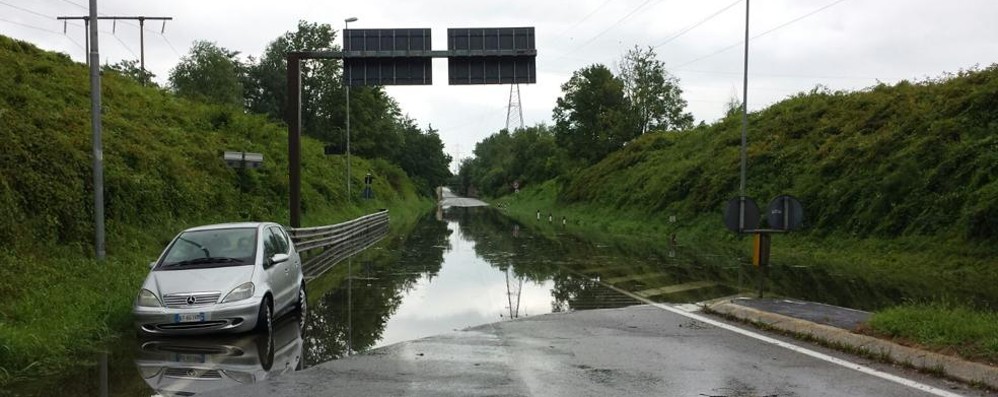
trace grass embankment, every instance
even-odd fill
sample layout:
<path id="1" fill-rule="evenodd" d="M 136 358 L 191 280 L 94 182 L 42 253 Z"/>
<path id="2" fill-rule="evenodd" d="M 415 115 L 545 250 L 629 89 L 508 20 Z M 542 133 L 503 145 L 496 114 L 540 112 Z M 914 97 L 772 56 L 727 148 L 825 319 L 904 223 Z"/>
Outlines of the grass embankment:
<path id="1" fill-rule="evenodd" d="M 998 360 L 998 315 L 985 303 L 995 295 L 980 296 L 988 290 L 976 289 L 995 280 L 994 272 L 974 272 L 984 277 L 968 286 L 958 285 L 969 280 L 968 275 L 956 276 L 942 264 L 948 261 L 974 262 L 979 255 L 986 255 L 987 249 L 979 247 L 968 252 L 928 238 L 915 236 L 891 240 L 871 238 L 863 239 L 818 238 L 813 236 L 780 235 L 774 237 L 772 259 L 774 267 L 808 266 L 848 278 L 866 280 L 866 284 L 897 291 L 910 299 L 929 302 L 968 302 L 964 304 L 946 303 L 903 304 L 899 306 L 859 307 L 875 311 L 867 329 L 873 335 L 994 365 Z M 587 240 L 629 247 L 636 252 L 652 252 L 661 257 L 670 249 L 670 238 L 675 232 L 677 243 L 686 255 L 701 264 L 727 266 L 750 261 L 751 239 L 741 239 L 721 227 L 719 215 L 676 226 L 665 216 L 615 210 L 583 203 L 563 204 L 556 199 L 557 183 L 550 182 L 497 200 L 508 205 L 506 213 L 528 226 L 550 236 L 563 231 Z M 820 291 L 826 286 L 814 285 L 788 286 L 790 291 L 798 288 Z M 535 221 L 538 209 L 541 213 L 541 221 Z M 566 226 L 561 225 L 561 217 L 566 217 Z M 549 214 L 553 216 L 553 222 L 546 221 Z M 850 291 L 832 291 L 845 294 Z"/>
<path id="2" fill-rule="evenodd" d="M 932 81 L 877 86 L 860 92 L 813 92 L 799 94 L 750 115 L 747 190 L 764 212 L 767 202 L 781 193 L 796 196 L 804 204 L 805 229 L 797 233 L 774 236 L 771 257 L 774 269 L 804 266 L 861 281 L 889 293 L 881 303 L 857 303 L 860 309 L 879 310 L 907 302 L 962 302 L 959 312 L 993 316 L 998 296 L 998 112 L 998 66 L 963 73 Z M 740 127 L 739 117 L 731 115 L 714 124 L 679 133 L 652 133 L 640 137 L 597 164 L 543 184 L 535 183 L 518 195 L 505 197 L 513 216 L 544 229 L 560 228 L 561 216 L 568 218 L 567 231 L 591 239 L 610 239 L 640 246 L 666 246 L 674 233 L 679 245 L 695 249 L 691 254 L 699 263 L 744 262 L 750 255 L 751 240 L 739 238 L 722 227 L 721 216 L 725 202 L 738 194 Z M 804 297 L 828 286 L 810 284 L 778 286 Z M 890 335 L 920 335 L 920 322 L 907 322 L 908 332 L 880 330 L 874 321 L 874 329 Z M 553 225 L 534 221 L 536 210 L 554 215 Z M 940 324 L 949 312 L 930 304 L 922 310 L 937 311 Z"/>
<path id="3" fill-rule="evenodd" d="M 160 89 L 145 87 L 109 72 L 103 75 L 103 137 L 108 260 L 98 264 L 93 258 L 92 183 L 88 76 L 86 67 L 61 54 L 44 52 L 29 44 L 0 37 L 0 242 L 0 389 L 14 381 L 59 373 L 122 331 L 130 329 L 130 305 L 137 288 L 148 271 L 147 265 L 179 230 L 193 225 L 244 220 L 288 222 L 286 128 L 258 116 L 244 114 L 242 110 L 182 100 Z M 308 226 L 339 222 L 382 208 L 391 208 L 393 218 L 408 212 L 423 213 L 433 205 L 429 199 L 418 197 L 411 182 L 400 168 L 381 160 L 353 159 L 353 192 L 361 192 L 363 174 L 370 172 L 378 177 L 374 181 L 375 201 L 346 200 L 344 189 L 345 162 L 341 156 L 324 157 L 321 143 L 304 137 L 302 144 L 303 170 L 303 223 Z M 242 172 L 231 169 L 220 159 L 225 149 L 264 153 L 263 168 Z"/>

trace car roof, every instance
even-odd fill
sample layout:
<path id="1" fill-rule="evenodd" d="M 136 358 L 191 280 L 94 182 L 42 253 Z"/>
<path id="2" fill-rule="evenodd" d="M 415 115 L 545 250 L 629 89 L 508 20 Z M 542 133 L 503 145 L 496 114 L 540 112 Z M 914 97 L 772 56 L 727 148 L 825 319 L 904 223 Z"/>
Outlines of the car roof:
<path id="1" fill-rule="evenodd" d="M 189 228 L 184 231 L 194 231 L 215 230 L 220 229 L 243 228 L 258 228 L 264 226 L 274 225 L 281 226 L 272 222 L 235 222 L 231 223 L 226 223 L 206 225 Z"/>

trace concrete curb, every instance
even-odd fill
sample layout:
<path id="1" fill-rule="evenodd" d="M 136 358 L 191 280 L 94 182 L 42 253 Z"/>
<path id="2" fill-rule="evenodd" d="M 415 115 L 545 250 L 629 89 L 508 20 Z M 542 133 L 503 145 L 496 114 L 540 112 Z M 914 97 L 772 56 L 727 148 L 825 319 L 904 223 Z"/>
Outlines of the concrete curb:
<path id="1" fill-rule="evenodd" d="M 998 368 L 937 353 L 920 350 L 870 336 L 853 333 L 847 330 L 750 308 L 726 301 L 708 305 L 708 310 L 745 321 L 764 324 L 769 327 L 801 336 L 810 337 L 834 345 L 839 345 L 916 368 L 941 373 L 958 380 L 973 384 L 982 384 L 994 389 L 998 389 Z"/>

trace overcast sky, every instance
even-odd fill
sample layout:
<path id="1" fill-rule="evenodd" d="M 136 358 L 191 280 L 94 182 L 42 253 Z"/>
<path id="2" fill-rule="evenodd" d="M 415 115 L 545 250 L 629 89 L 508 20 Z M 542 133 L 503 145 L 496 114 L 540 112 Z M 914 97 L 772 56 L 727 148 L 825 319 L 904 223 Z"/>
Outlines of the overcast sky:
<path id="1" fill-rule="evenodd" d="M 635 45 L 653 47 L 679 81 L 694 118 L 710 123 L 720 117 L 728 100 L 741 97 L 745 0 L 532 0 L 482 1 L 454 0 L 294 0 L 272 1 L 248 0 L 98 0 L 98 11 L 103 15 L 171 16 L 162 35 L 160 22 L 146 23 L 146 64 L 161 84 L 194 40 L 207 40 L 245 55 L 258 56 L 270 41 L 295 27 L 299 19 L 330 24 L 339 31 L 345 18 L 357 17 L 351 28 L 432 28 L 433 49 L 446 49 L 446 29 L 465 27 L 536 27 L 538 84 L 520 86 L 525 124 L 550 123 L 552 108 L 573 71 L 598 62 L 615 69 L 620 56 Z M 859 90 L 881 82 L 891 83 L 904 79 L 920 79 L 993 63 L 998 52 L 998 0 L 755 0 L 751 5 L 748 102 L 750 110 L 758 110 L 797 92 L 809 90 L 820 84 L 834 90 Z M 388 87 L 388 91 L 421 126 L 438 129 L 449 154 L 457 158 L 470 156 L 476 142 L 505 127 L 510 86 L 447 86 L 446 59 L 434 61 L 434 86 Z M 87 0 L 0 0 L 0 34 L 32 42 L 44 49 L 63 52 L 82 62 L 84 35 L 82 23 L 71 24 L 63 35 L 63 23 L 53 17 L 85 15 Z M 111 63 L 139 57 L 138 24 L 101 22 L 100 59 Z"/>

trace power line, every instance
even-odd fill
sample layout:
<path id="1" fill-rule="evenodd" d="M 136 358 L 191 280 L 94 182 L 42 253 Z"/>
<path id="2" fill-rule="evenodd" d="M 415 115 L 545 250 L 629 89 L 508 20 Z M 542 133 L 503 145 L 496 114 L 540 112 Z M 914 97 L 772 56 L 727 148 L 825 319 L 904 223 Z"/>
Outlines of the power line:
<path id="1" fill-rule="evenodd" d="M 682 29 L 677 33 L 660 43 L 652 47 L 654 48 L 658 48 L 663 46 L 701 25 L 706 22 L 716 17 L 722 13 L 733 7 L 743 0 L 737 0 L 732 3 L 715 12 L 707 17 L 694 24 Z"/>
<path id="2" fill-rule="evenodd" d="M 81 5 L 81 4 L 68 0 L 61 0 L 64 2 L 72 5 L 84 10 L 89 10 L 89 7 Z"/>
<path id="3" fill-rule="evenodd" d="M 111 20 L 116 22 L 120 20 L 135 20 L 139 21 L 140 44 L 140 54 L 136 54 L 119 38 L 113 32 L 111 33 L 120 44 L 134 56 L 138 57 L 140 61 L 140 67 L 142 71 L 146 70 L 144 66 L 144 31 L 145 33 L 144 24 L 146 20 L 156 20 L 163 21 L 165 30 L 165 22 L 172 19 L 172 17 L 159 17 L 137 16 L 98 16 L 96 22 L 100 20 Z M 84 20 L 89 26 L 90 16 L 61 16 L 56 19 L 63 20 Z M 69 0 L 63 0 L 71 3 Z"/>
<path id="4" fill-rule="evenodd" d="M 773 28 L 751 37 L 748 39 L 750 40 L 758 38 L 773 32 L 824 10 L 842 2 L 846 0 L 837 0 L 815 10 L 784 23 Z M 702 60 L 719 54 L 742 45 L 745 41 L 739 41 L 714 52 L 708 54 L 679 65 L 675 68 L 680 68 Z"/>
<path id="5" fill-rule="evenodd" d="M 612 2 L 614 0 L 607 0 L 588 14 L 571 26 L 562 31 L 558 36 L 562 36 L 569 31 L 580 25 L 587 20 L 597 12 L 604 7 Z"/>
<path id="6" fill-rule="evenodd" d="M 628 19 L 651 2 L 653 0 L 646 0 L 639 5 L 630 12 L 612 24 L 608 27 L 585 42 L 581 44 L 572 50 L 566 53 L 566 54 L 577 51 L 583 48 L 594 41 L 601 36 L 614 28 L 624 21 Z"/>
<path id="7" fill-rule="evenodd" d="M 178 58 L 182 57 L 182 56 L 168 39 L 164 34 L 160 34 L 160 36 L 177 56 Z"/>
<path id="8" fill-rule="evenodd" d="M 0 21 L 6 22 L 12 24 L 18 25 L 24 27 L 37 30 L 55 34 L 62 36 L 64 33 L 44 28 L 15 21 L 3 18 L 0 18 Z"/>
<path id="9" fill-rule="evenodd" d="M 0 4 L 6 5 L 6 6 L 26 12 L 36 16 L 51 20 L 54 17 L 47 15 L 43 14 L 29 9 L 18 6 L 2 1 L 0 1 Z"/>
<path id="10" fill-rule="evenodd" d="M 854 76 L 834 75 L 807 75 L 785 74 L 753 73 L 749 73 L 750 76 L 796 79 L 831 79 L 854 80 L 872 80 L 876 79 L 883 80 L 895 79 L 895 77 Z M 672 71 L 679 73 L 715 74 L 722 75 L 736 75 L 740 76 L 743 72 L 727 71 L 697 70 L 673 68 Z"/>
<path id="11" fill-rule="evenodd" d="M 129 47 L 124 43 L 124 41 L 119 38 L 116 34 L 112 33 L 111 32 L 111 36 L 115 38 L 119 44 L 129 52 L 131 53 L 133 57 L 138 58 L 139 58 L 138 54 L 137 54 Z"/>

